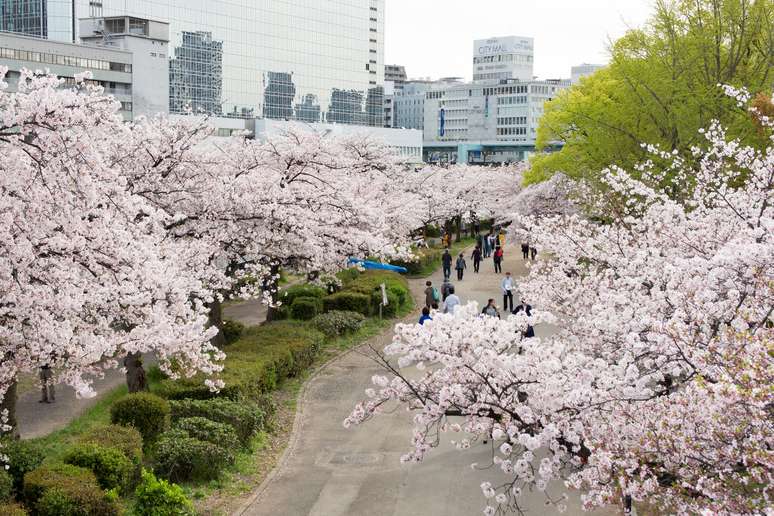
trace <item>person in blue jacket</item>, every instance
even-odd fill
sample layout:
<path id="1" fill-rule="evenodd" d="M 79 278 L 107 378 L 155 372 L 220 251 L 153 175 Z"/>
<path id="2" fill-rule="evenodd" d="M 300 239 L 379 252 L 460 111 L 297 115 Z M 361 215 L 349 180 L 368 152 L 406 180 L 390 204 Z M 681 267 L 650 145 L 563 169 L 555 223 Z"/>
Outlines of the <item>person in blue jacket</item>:
<path id="1" fill-rule="evenodd" d="M 422 310 L 422 314 L 419 320 L 419 324 L 423 326 L 424 322 L 429 320 L 432 321 L 432 317 L 430 315 L 430 308 L 426 306 Z"/>

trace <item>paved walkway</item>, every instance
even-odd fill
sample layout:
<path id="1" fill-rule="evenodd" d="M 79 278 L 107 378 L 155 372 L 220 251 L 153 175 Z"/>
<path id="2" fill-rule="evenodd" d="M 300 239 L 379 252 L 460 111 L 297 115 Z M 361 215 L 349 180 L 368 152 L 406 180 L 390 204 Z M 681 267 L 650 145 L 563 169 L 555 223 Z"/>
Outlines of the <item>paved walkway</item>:
<path id="1" fill-rule="evenodd" d="M 399 457 L 410 448 L 411 416 L 402 410 L 387 414 L 354 429 L 343 429 L 342 422 L 370 384 L 370 376 L 384 372 L 363 353 L 350 352 L 327 366 L 307 384 L 299 403 L 295 432 L 285 456 L 273 474 L 256 492 L 253 499 L 235 514 L 255 516 L 282 515 L 297 516 L 465 516 L 481 514 L 485 502 L 479 486 L 484 481 L 503 481 L 503 476 L 494 471 L 472 471 L 470 463 L 487 464 L 491 459 L 491 447 L 480 444 L 464 452 L 456 451 L 448 442 L 451 436 L 443 436 L 441 446 L 428 456 L 424 463 L 400 465 Z M 486 260 L 479 275 L 472 274 L 472 263 L 462 282 L 453 281 L 463 302 L 474 300 L 484 304 L 490 296 L 502 303 L 499 286 L 502 276 L 494 274 L 491 260 Z M 545 507 L 542 493 L 533 493 L 522 499 L 530 515 L 560 514 L 551 507 Z M 503 269 L 517 276 L 527 273 L 519 249 L 508 248 Z M 567 515 L 582 514 L 577 493 L 570 493 Z M 411 287 L 416 298 L 423 299 L 424 280 L 414 280 Z M 376 347 L 382 347 L 391 341 L 392 333 L 388 332 L 370 342 Z M 552 494 L 564 491 L 564 485 L 558 483 L 551 486 Z M 440 286 L 441 272 L 430 279 Z M 539 327 L 535 329 L 539 335 L 551 330 Z M 615 509 L 594 514 L 619 514 Z"/>

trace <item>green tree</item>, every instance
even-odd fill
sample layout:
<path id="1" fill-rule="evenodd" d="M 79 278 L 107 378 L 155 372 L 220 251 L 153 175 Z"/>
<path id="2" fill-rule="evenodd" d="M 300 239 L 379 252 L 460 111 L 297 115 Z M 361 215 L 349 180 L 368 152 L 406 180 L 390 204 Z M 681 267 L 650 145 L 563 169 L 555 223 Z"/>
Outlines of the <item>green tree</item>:
<path id="1" fill-rule="evenodd" d="M 702 143 L 697 129 L 708 126 L 713 119 L 718 119 L 728 128 L 729 134 L 753 145 L 762 145 L 765 139 L 750 117 L 722 92 L 718 84 L 746 87 L 752 92 L 770 92 L 774 74 L 774 0 L 657 0 L 653 16 L 644 28 L 630 31 L 612 45 L 610 65 L 563 92 L 546 105 L 537 133 L 537 147 L 544 150 L 559 141 L 565 142 L 559 152 L 535 154 L 525 180 L 529 184 L 549 179 L 556 171 L 593 180 L 603 168 L 616 164 L 629 170 L 648 155 L 642 143 L 655 144 L 665 151 L 675 151 L 688 160 L 692 159 L 691 147 Z"/>

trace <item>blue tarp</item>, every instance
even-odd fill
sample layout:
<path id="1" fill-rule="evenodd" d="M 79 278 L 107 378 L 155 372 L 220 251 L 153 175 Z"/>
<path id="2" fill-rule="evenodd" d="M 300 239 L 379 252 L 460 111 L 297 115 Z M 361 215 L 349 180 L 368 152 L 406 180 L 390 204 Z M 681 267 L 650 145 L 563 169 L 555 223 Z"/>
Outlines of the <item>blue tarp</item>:
<path id="1" fill-rule="evenodd" d="M 348 264 L 353 265 L 359 265 L 368 270 L 386 270 L 401 273 L 408 273 L 407 269 L 404 267 L 398 266 L 377 262 L 367 261 L 360 259 L 353 258 L 349 258 Z"/>

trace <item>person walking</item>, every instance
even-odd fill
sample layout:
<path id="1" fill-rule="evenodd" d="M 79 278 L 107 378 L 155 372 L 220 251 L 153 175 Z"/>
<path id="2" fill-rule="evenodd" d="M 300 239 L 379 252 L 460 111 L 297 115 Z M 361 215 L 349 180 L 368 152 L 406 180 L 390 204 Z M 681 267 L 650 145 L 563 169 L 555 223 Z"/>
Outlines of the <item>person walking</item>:
<path id="1" fill-rule="evenodd" d="M 537 251 L 536 247 L 530 246 L 529 250 L 530 252 L 532 261 L 536 261 Z"/>
<path id="2" fill-rule="evenodd" d="M 464 271 L 466 268 L 466 262 L 464 258 L 463 253 L 460 253 L 456 261 L 455 267 L 457 274 L 457 280 L 460 281 L 463 279 Z"/>
<path id="3" fill-rule="evenodd" d="M 483 309 L 481 313 L 488 316 L 500 318 L 500 315 L 495 304 L 495 300 L 493 298 L 489 298 L 487 305 Z"/>
<path id="4" fill-rule="evenodd" d="M 55 395 L 53 379 L 53 372 L 49 364 L 46 364 L 40 367 L 39 376 L 41 384 L 41 398 L 38 403 L 55 403 Z"/>
<path id="5" fill-rule="evenodd" d="M 445 278 L 441 288 L 441 295 L 442 299 L 441 300 L 445 302 L 446 298 L 450 295 L 450 291 L 454 288 L 452 283 L 451 283 L 449 278 Z"/>
<path id="6" fill-rule="evenodd" d="M 453 286 L 451 286 L 448 297 L 446 299 L 444 305 L 444 313 L 453 314 L 456 307 L 460 305 L 461 302 L 459 298 L 455 293 L 455 290 Z"/>
<path id="7" fill-rule="evenodd" d="M 495 233 L 494 235 L 494 230 L 490 230 L 490 232 L 488 236 L 487 237 L 489 243 L 490 255 L 496 250 L 496 241 L 497 239 Z"/>
<path id="8" fill-rule="evenodd" d="M 513 310 L 514 309 L 513 296 L 513 292 L 515 289 L 515 283 L 512 277 L 510 272 L 506 272 L 506 274 L 501 283 L 501 288 L 503 295 L 503 308 L 506 313 L 509 309 L 509 302 L 510 304 L 510 309 Z"/>
<path id="9" fill-rule="evenodd" d="M 432 281 L 426 281 L 426 287 L 424 291 L 425 297 L 425 307 L 432 307 L 433 303 L 437 303 L 440 300 L 438 292 L 436 288 L 432 286 Z"/>
<path id="10" fill-rule="evenodd" d="M 484 258 L 488 258 L 491 253 L 490 243 L 489 240 L 489 236 L 484 234 L 481 238 L 482 245 L 481 247 L 483 251 L 483 256 Z"/>
<path id="11" fill-rule="evenodd" d="M 493 258 L 494 265 L 494 269 L 495 273 L 502 273 L 502 262 L 504 254 L 502 247 L 496 247 Z"/>
<path id="12" fill-rule="evenodd" d="M 524 241 L 521 245 L 521 249 L 523 257 L 525 261 L 529 259 L 529 254 L 530 248 L 529 243 L 525 242 Z"/>
<path id="13" fill-rule="evenodd" d="M 419 320 L 419 324 L 422 325 L 427 321 L 432 321 L 432 317 L 430 315 L 430 308 L 426 306 L 422 310 L 422 314 Z"/>
<path id="14" fill-rule="evenodd" d="M 512 314 L 517 314 L 523 312 L 529 317 L 531 317 L 531 311 L 532 307 L 522 298 L 519 305 L 512 310 Z M 523 338 L 530 338 L 535 337 L 534 328 L 530 325 L 528 325 L 526 330 L 522 334 Z"/>
<path id="15" fill-rule="evenodd" d="M 447 279 L 450 277 L 451 273 L 452 257 L 450 253 L 448 248 L 446 248 L 442 256 L 442 262 L 444 278 Z"/>
<path id="16" fill-rule="evenodd" d="M 471 257 L 473 261 L 474 271 L 475 273 L 479 273 L 480 263 L 482 259 L 482 254 L 481 247 L 477 246 L 473 251 Z"/>

